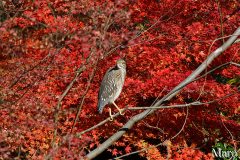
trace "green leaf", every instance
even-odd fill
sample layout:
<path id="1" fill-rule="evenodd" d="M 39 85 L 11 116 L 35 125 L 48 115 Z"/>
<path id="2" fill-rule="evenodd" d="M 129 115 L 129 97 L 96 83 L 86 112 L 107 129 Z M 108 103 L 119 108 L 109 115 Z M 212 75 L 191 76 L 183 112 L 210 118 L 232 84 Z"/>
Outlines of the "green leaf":
<path id="1" fill-rule="evenodd" d="M 229 80 L 228 79 L 227 84 L 231 84 L 229 85 L 240 83 L 240 78 L 234 78 Z"/>

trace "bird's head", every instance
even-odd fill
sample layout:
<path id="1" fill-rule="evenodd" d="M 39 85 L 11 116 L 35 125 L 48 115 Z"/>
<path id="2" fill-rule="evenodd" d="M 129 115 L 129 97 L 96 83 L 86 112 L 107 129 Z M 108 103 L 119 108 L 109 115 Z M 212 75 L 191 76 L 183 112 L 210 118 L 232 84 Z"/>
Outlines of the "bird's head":
<path id="1" fill-rule="evenodd" d="M 117 67 L 121 69 L 126 69 L 126 61 L 123 59 L 118 59 L 117 62 Z"/>

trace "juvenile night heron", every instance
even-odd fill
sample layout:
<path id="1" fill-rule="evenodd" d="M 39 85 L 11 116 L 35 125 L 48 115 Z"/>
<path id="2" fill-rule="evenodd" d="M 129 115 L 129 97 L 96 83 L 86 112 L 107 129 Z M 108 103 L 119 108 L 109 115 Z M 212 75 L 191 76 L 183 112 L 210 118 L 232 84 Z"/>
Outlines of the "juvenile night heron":
<path id="1" fill-rule="evenodd" d="M 108 69 L 104 76 L 102 81 L 101 84 L 98 96 L 98 109 L 99 113 L 102 113 L 103 109 L 104 109 L 105 105 L 109 104 L 113 104 L 118 110 L 121 115 L 123 115 L 122 110 L 116 105 L 114 101 L 118 98 L 122 90 L 125 79 L 126 73 L 126 64 L 125 60 L 121 59 L 117 60 L 117 61 L 115 66 Z M 109 112 L 110 118 L 112 121 L 113 119 L 111 112 L 111 108 L 109 108 Z"/>

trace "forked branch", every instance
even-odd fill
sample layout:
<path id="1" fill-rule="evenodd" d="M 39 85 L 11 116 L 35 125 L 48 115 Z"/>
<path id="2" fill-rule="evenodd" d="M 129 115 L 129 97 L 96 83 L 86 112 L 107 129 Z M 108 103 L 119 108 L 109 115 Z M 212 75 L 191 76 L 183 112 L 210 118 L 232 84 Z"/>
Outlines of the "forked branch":
<path id="1" fill-rule="evenodd" d="M 169 100 L 179 93 L 186 85 L 194 79 L 203 71 L 204 71 L 211 62 L 221 54 L 229 47 L 233 44 L 240 34 L 240 27 L 238 27 L 238 28 L 232 35 L 222 46 L 218 48 L 208 56 L 206 60 L 191 74 L 171 91 L 165 96 L 160 100 L 158 101 L 153 105 L 154 107 L 159 106 L 165 101 Z M 125 134 L 127 130 L 131 129 L 135 123 L 143 119 L 147 116 L 153 113 L 153 112 L 158 109 L 148 109 L 143 112 L 132 117 L 123 127 L 104 142 L 95 149 L 87 154 L 85 158 L 89 159 L 93 159 L 94 158 L 101 153 L 111 145 Z"/>

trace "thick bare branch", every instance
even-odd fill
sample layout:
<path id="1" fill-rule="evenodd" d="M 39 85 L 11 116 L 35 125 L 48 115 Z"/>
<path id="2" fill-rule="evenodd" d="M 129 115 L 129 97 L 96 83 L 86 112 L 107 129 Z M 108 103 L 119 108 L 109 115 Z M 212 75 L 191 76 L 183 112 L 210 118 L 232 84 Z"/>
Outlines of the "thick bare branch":
<path id="1" fill-rule="evenodd" d="M 164 101 L 169 100 L 172 98 L 181 91 L 183 87 L 187 85 L 187 84 L 198 76 L 201 72 L 205 70 L 210 63 L 224 51 L 234 43 L 237 38 L 240 34 L 240 26 L 233 34 L 222 46 L 218 48 L 208 56 L 206 60 L 191 74 L 182 82 L 177 86 L 170 92 L 160 100 L 156 103 L 155 102 L 154 106 L 160 106 Z M 87 160 L 88 159 L 92 159 L 94 158 L 101 153 L 111 145 L 125 134 L 127 130 L 131 129 L 135 123 L 141 120 L 150 114 L 151 114 L 157 109 L 149 109 L 137 115 L 136 115 L 129 120 L 122 128 L 103 143 L 100 145 L 95 149 L 86 155 Z"/>

